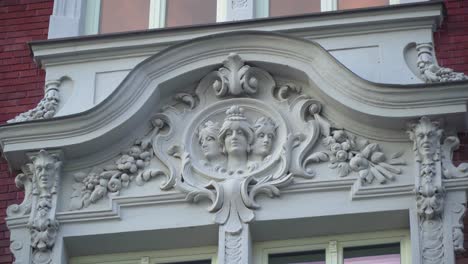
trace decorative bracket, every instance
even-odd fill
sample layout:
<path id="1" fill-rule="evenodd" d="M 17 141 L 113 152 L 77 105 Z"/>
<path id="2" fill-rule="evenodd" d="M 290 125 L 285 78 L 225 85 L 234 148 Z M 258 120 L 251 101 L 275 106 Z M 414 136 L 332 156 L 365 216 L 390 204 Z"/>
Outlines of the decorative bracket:
<path id="1" fill-rule="evenodd" d="M 435 62 L 433 54 L 433 47 L 432 43 L 420 43 L 422 44 L 417 44 L 416 48 L 418 55 L 417 65 L 419 69 L 421 77 L 426 83 L 443 82 L 455 81 L 468 80 L 468 76 L 462 73 L 456 72 L 449 68 L 441 67 Z"/>
<path id="2" fill-rule="evenodd" d="M 410 124 L 408 132 L 410 139 L 414 142 L 413 148 L 419 169 L 419 173 L 416 179 L 417 194 L 416 198 L 419 223 L 420 247 L 423 264 L 429 263 L 430 264 L 453 263 L 446 254 L 447 246 L 444 236 L 450 236 L 446 239 L 452 240 L 453 250 L 456 252 L 463 252 L 463 226 L 459 220 L 464 214 L 465 210 L 465 206 L 457 204 L 456 206 L 445 204 L 446 193 L 443 184 L 442 178 L 462 177 L 466 177 L 465 169 L 468 164 L 462 164 L 457 168 L 453 165 L 451 160 L 453 151 L 456 147 L 459 140 L 455 137 L 447 137 L 441 145 L 444 130 L 440 128 L 438 122 L 432 122 L 428 117 L 422 117 L 419 122 Z M 451 210 L 444 212 L 446 208 L 451 208 Z M 447 214 L 453 215 L 445 219 Z M 458 219 L 452 222 L 452 218 Z"/>
<path id="3" fill-rule="evenodd" d="M 60 99 L 59 92 L 59 87 L 62 81 L 58 80 L 50 80 L 46 82 L 45 87 L 46 87 L 44 97 L 38 104 L 36 107 L 26 112 L 20 114 L 14 118 L 7 121 L 7 123 L 13 123 L 22 122 L 41 119 L 49 119 L 54 117 L 58 109 Z"/>
<path id="4" fill-rule="evenodd" d="M 57 190 L 59 183 L 62 164 L 60 152 L 42 150 L 38 152 L 29 154 L 29 158 L 33 162 L 28 164 L 24 167 L 23 174 L 19 174 L 15 181 L 19 187 L 24 187 L 26 191 L 25 199 L 21 205 L 12 205 L 7 210 L 8 217 L 12 217 L 24 215 L 30 213 L 28 224 L 31 238 L 31 259 L 30 263 L 37 264 L 48 264 L 52 263 L 52 253 L 54 246 L 57 233 L 59 228 L 59 224 L 55 217 L 57 202 Z M 11 246 L 14 250 L 11 252 L 15 253 L 20 249 L 19 242 L 14 242 Z M 24 260 L 26 256 L 21 256 Z M 15 256 L 19 259 L 20 256 Z"/>

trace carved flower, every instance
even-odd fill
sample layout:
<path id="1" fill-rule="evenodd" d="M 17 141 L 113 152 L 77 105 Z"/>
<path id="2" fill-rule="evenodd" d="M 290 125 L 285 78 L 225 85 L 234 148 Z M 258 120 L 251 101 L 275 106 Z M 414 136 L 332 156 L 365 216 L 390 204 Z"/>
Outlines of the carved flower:
<path id="1" fill-rule="evenodd" d="M 349 151 L 351 149 L 351 145 L 348 141 L 344 141 L 346 142 L 341 143 L 341 148 L 346 151 Z"/>
<path id="2" fill-rule="evenodd" d="M 333 139 L 337 142 L 340 143 L 342 143 L 348 140 L 347 135 L 345 131 L 343 130 L 336 130 L 332 132 Z"/>
<path id="3" fill-rule="evenodd" d="M 334 154 L 335 154 L 339 151 L 343 149 L 342 148 L 341 144 L 337 143 L 333 143 L 330 147 L 330 151 Z"/>
<path id="4" fill-rule="evenodd" d="M 343 150 L 339 150 L 336 154 L 336 157 L 337 161 L 343 162 L 347 160 L 348 156 L 348 153 L 347 152 Z"/>
<path id="5" fill-rule="evenodd" d="M 98 185 L 100 182 L 99 176 L 97 173 L 91 172 L 85 178 L 83 182 L 86 189 L 90 191 L 94 190 L 96 185 Z"/>
<path id="6" fill-rule="evenodd" d="M 134 173 L 137 172 L 138 168 L 134 157 L 124 154 L 116 161 L 117 168 L 122 171 L 128 170 L 130 173 Z"/>

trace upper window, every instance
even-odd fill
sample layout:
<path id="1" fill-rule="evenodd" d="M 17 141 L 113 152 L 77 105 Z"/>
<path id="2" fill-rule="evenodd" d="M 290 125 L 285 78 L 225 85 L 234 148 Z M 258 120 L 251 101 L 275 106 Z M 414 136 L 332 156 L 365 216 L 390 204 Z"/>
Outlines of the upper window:
<path id="1" fill-rule="evenodd" d="M 228 0 L 87 0 L 85 30 L 86 34 L 108 33 L 155 28 L 206 24 L 226 21 L 228 10 Z M 272 17 L 296 15 L 329 11 L 383 6 L 413 2 L 428 1 L 425 0 L 310 0 L 246 0 L 251 7 L 251 15 L 243 18 L 253 18 Z"/>
<path id="2" fill-rule="evenodd" d="M 192 25 L 212 23 L 218 22 L 217 11 L 218 2 L 226 0 L 87 0 L 86 21 L 86 34 L 107 33 L 120 32 L 164 27 L 168 27 Z"/>

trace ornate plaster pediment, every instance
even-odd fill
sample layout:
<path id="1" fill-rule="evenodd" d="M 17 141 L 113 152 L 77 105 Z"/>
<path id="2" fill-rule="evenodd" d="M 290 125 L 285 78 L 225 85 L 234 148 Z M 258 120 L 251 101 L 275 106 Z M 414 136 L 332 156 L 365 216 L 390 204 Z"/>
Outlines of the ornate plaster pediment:
<path id="1" fill-rule="evenodd" d="M 65 155 L 72 159 L 98 152 L 104 146 L 114 145 L 141 124 L 140 120 L 158 110 L 165 103 L 161 100 L 176 87 L 183 85 L 194 85 L 207 73 L 217 68 L 230 52 L 236 52 L 252 65 L 261 67 L 277 78 L 294 79 L 300 82 L 306 91 L 327 106 L 322 114 L 332 122 L 369 138 L 395 140 L 406 140 L 406 136 L 401 132 L 408 120 L 417 116 L 435 114 L 439 115 L 461 113 L 466 110 L 465 102 L 467 95 L 464 83 L 401 86 L 377 84 L 366 81 L 351 72 L 338 62 L 316 43 L 271 33 L 257 32 L 236 32 L 201 38 L 174 46 L 144 61 L 133 70 L 109 98 L 89 111 L 67 117 L 62 117 L 46 121 L 50 125 L 44 126 L 42 121 L 26 122 L 12 126 L 3 126 L 0 130 L 4 155 L 17 170 L 26 161 L 24 153 L 30 149 L 63 147 Z M 413 111 L 405 111 L 409 107 Z"/>
<path id="2" fill-rule="evenodd" d="M 64 153 L 60 208 L 56 218 L 68 221 L 93 220 L 107 213 L 101 209 L 118 197 L 126 200 L 165 199 L 173 202 L 183 200 L 195 202 L 206 200 L 210 202 L 208 209 L 220 227 L 220 263 L 249 263 L 249 224 L 262 204 L 255 199 L 261 194 L 275 198 L 283 190 L 306 192 L 333 190 L 351 192 L 351 200 L 399 196 L 416 197 L 421 226 L 425 224 L 428 209 L 442 214 L 431 205 L 435 191 L 415 175 L 426 170 L 411 150 L 412 146 L 406 132 L 407 122 L 419 116 L 434 113 L 456 119 L 466 110 L 467 91 L 464 83 L 402 86 L 375 84 L 361 79 L 344 67 L 315 43 L 269 33 L 245 32 L 198 39 L 169 49 L 145 61 L 136 67 L 109 98 L 94 108 L 82 114 L 43 121 L 33 121 L 0 127 L 3 152 L 13 168 L 26 164 L 26 153 L 38 149 L 59 149 Z M 29 214 L 33 220 L 38 219 L 34 209 L 40 206 L 34 198 L 34 186 L 41 177 L 26 168 L 17 180 L 28 192 L 25 203 L 9 208 L 10 225 L 18 227 Z M 442 180 L 460 180 L 466 177 L 466 166 L 454 167 L 449 159 L 457 143 L 455 138 L 447 137 L 437 174 L 439 178 L 438 189 L 442 192 Z M 460 228 L 458 223 L 448 221 L 446 228 L 454 228 L 453 238 L 459 248 Z M 440 147 L 440 136 L 437 141 L 421 144 L 421 148 Z M 464 211 L 454 206 L 445 211 L 457 216 Z M 159 187 L 143 188 L 158 180 Z M 419 146 L 412 129 L 411 139 Z M 422 230 L 431 236 L 435 230 Z M 134 192 L 139 188 L 144 189 L 141 195 Z M 55 221 L 55 210 L 49 218 Z M 50 252 L 53 243 L 44 250 Z M 34 224 L 31 233 L 34 237 Z"/>

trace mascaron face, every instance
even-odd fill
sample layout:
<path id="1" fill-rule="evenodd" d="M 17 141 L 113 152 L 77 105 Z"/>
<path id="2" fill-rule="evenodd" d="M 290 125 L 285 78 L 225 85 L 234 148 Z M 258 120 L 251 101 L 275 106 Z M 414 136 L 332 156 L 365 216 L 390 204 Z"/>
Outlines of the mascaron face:
<path id="1" fill-rule="evenodd" d="M 231 128 L 226 131 L 226 133 L 224 141 L 225 147 L 227 154 L 247 155 L 248 147 L 248 142 L 246 133 L 237 125 L 232 125 Z"/>
<path id="2" fill-rule="evenodd" d="M 52 160 L 46 159 L 44 160 L 38 160 L 38 161 L 34 163 L 35 175 L 38 187 L 41 191 L 50 191 L 50 190 L 54 184 L 54 178 L 55 168 L 54 163 Z"/>
<path id="3" fill-rule="evenodd" d="M 260 131 L 256 133 L 256 136 L 255 141 L 253 145 L 252 152 L 254 155 L 258 155 L 264 157 L 270 154 L 274 137 L 274 132 L 265 130 L 264 131 Z"/>
<path id="4" fill-rule="evenodd" d="M 417 128 L 415 132 L 418 150 L 420 154 L 426 156 L 430 155 L 434 155 L 436 152 L 437 144 L 437 140 L 439 140 L 435 130 L 431 127 L 422 126 L 422 127 Z"/>
<path id="5" fill-rule="evenodd" d="M 202 138 L 201 139 L 200 144 L 201 142 L 201 148 L 205 156 L 208 160 L 211 160 L 215 158 L 220 155 L 222 155 L 220 147 L 217 141 L 213 136 L 207 135 Z"/>

